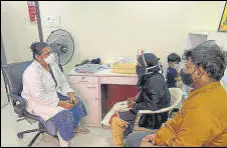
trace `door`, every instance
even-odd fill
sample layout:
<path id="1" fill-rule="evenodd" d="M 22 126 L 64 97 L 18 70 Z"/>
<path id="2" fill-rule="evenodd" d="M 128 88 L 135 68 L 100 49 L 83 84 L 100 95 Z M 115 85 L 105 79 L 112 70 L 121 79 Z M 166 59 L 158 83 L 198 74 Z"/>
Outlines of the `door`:
<path id="1" fill-rule="evenodd" d="M 100 127 L 99 126 L 99 116 L 100 118 L 99 111 L 99 105 L 98 84 L 92 84 L 76 83 L 78 84 L 72 83 L 71 86 L 75 89 L 76 93 L 77 94 L 78 94 L 85 105 L 86 109 L 87 109 L 88 115 L 84 118 L 85 120 L 85 125 L 90 126 Z"/>

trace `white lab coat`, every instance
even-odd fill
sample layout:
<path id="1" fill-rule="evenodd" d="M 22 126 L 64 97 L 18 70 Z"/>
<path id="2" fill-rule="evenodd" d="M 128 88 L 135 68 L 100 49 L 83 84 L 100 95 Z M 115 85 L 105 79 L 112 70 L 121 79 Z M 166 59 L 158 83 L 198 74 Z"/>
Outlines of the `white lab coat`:
<path id="1" fill-rule="evenodd" d="M 41 64 L 35 60 L 34 60 L 25 71 L 23 74 L 23 90 L 21 96 L 26 99 L 27 105 L 27 111 L 32 114 L 37 115 L 41 117 L 45 120 L 49 119 L 61 111 L 65 109 L 59 106 L 58 105 L 59 99 L 57 95 L 57 91 L 63 95 L 67 96 L 68 91 L 69 92 L 74 92 L 72 88 L 69 85 L 64 75 L 61 71 L 57 64 L 54 64 L 50 65 L 52 69 L 54 75 L 57 82 L 57 86 L 56 88 L 55 83 L 50 73 L 44 68 L 43 68 Z"/>

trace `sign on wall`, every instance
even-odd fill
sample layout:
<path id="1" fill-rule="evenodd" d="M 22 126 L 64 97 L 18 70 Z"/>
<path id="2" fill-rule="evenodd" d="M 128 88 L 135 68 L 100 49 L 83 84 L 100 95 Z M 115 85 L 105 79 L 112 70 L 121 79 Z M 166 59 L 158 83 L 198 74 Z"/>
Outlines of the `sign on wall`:
<path id="1" fill-rule="evenodd" d="M 226 6 L 227 2 L 226 1 L 225 5 L 222 16 L 219 26 L 218 31 L 221 32 L 227 32 L 227 4 Z"/>
<path id="2" fill-rule="evenodd" d="M 29 16 L 31 22 L 36 22 L 36 13 L 35 2 L 33 1 L 27 1 L 28 8 Z"/>

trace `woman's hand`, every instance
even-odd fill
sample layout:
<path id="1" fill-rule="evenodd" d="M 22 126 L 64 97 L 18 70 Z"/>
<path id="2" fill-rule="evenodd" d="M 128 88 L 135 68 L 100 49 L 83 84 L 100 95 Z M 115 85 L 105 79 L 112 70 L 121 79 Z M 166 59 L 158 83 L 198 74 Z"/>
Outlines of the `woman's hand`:
<path id="1" fill-rule="evenodd" d="M 70 97 L 71 102 L 73 102 L 73 105 L 77 105 L 78 104 L 78 100 L 75 96 L 73 92 L 70 92 L 66 94 Z"/>
<path id="2" fill-rule="evenodd" d="M 137 97 L 131 97 L 133 98 L 129 98 L 127 99 L 129 107 L 132 108 L 133 108 L 136 98 Z"/>
<path id="3" fill-rule="evenodd" d="M 78 101 L 76 97 L 75 96 L 71 96 L 70 100 L 71 99 L 72 102 L 73 100 L 73 105 L 77 105 L 78 103 Z"/>
<path id="4" fill-rule="evenodd" d="M 137 97 L 132 97 L 127 99 L 129 101 L 135 102 L 136 98 Z"/>
<path id="5" fill-rule="evenodd" d="M 74 106 L 69 102 L 71 100 L 66 100 L 68 101 L 59 101 L 58 105 L 66 109 L 70 109 Z"/>

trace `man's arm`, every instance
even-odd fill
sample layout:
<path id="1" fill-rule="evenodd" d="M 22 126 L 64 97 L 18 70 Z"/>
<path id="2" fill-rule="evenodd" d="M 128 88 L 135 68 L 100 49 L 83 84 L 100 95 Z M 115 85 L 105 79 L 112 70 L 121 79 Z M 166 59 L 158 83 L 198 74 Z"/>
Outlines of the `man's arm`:
<path id="1" fill-rule="evenodd" d="M 219 130 L 214 125 L 213 119 L 210 112 L 206 109 L 202 109 L 198 107 L 196 108 L 187 109 L 187 111 L 185 111 L 185 114 L 181 124 L 177 125 L 178 124 L 172 125 L 176 128 L 178 128 L 176 132 L 171 126 L 167 126 L 166 128 L 162 129 L 159 130 L 155 139 L 155 143 L 159 145 L 172 146 L 201 146 L 208 141 L 213 138 L 212 133 L 215 135 L 215 132 Z M 167 136 L 170 132 L 168 131 L 172 131 L 172 136 Z"/>

